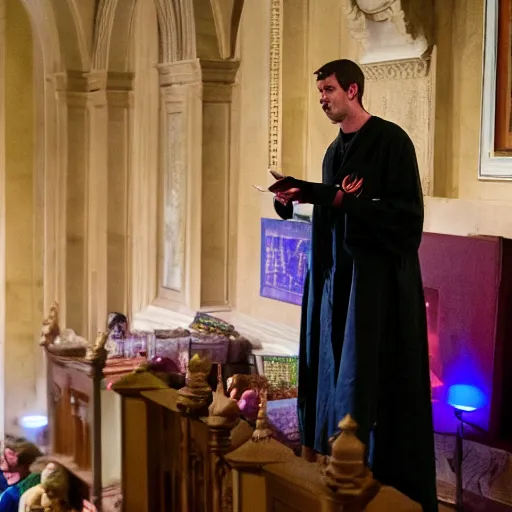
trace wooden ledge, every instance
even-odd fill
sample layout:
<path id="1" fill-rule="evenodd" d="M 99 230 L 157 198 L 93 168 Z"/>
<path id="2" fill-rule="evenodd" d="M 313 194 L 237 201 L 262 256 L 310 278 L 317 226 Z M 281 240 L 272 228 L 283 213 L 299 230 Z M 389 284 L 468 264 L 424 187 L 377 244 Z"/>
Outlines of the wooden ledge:
<path id="1" fill-rule="evenodd" d="M 141 393 L 141 397 L 142 396 L 150 401 L 163 407 L 174 412 L 180 412 L 177 406 L 177 400 L 179 396 L 178 391 L 169 387 L 168 389 L 161 389 L 149 391 L 145 391 Z"/>
<path id="2" fill-rule="evenodd" d="M 283 324 L 267 322 L 233 311 L 216 311 L 208 310 L 207 312 L 233 325 L 237 331 L 251 342 L 253 355 L 282 356 L 297 356 L 299 348 L 299 328 L 294 328 Z M 152 305 L 134 315 L 132 322 L 133 328 L 137 330 L 188 328 L 194 317 L 194 313 L 183 309 L 177 311 Z"/>

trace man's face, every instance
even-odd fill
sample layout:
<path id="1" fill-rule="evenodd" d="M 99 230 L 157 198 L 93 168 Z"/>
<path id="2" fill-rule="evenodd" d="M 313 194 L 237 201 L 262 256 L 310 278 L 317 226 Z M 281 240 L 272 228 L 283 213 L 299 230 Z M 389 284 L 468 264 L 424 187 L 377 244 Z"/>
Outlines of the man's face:
<path id="1" fill-rule="evenodd" d="M 20 480 L 20 469 L 18 465 L 18 454 L 14 451 L 8 448 L 7 447 L 4 451 L 3 455 L 0 459 L 0 469 L 3 473 L 7 481 L 8 485 L 13 485 Z"/>
<path id="2" fill-rule="evenodd" d="M 349 114 L 353 106 L 353 101 L 357 102 L 357 85 L 351 84 L 346 92 L 344 91 L 338 82 L 334 73 L 324 79 L 317 81 L 317 86 L 321 96 L 320 101 L 322 108 L 329 119 L 334 123 L 341 123 Z"/>

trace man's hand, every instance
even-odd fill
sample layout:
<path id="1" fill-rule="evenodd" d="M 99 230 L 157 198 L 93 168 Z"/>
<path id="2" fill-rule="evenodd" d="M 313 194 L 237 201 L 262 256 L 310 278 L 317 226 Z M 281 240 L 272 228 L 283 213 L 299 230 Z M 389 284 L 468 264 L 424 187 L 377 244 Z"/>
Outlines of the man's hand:
<path id="1" fill-rule="evenodd" d="M 277 192 L 275 195 L 276 199 L 282 204 L 286 206 L 290 201 L 300 201 L 301 193 L 300 189 L 295 187 L 281 192 Z"/>
<path id="2" fill-rule="evenodd" d="M 285 206 L 291 201 L 298 201 L 304 203 L 309 203 L 324 206 L 333 206 L 339 188 L 331 185 L 326 185 L 319 183 L 309 182 L 288 176 L 277 181 L 267 189 L 276 195 L 276 199 Z"/>

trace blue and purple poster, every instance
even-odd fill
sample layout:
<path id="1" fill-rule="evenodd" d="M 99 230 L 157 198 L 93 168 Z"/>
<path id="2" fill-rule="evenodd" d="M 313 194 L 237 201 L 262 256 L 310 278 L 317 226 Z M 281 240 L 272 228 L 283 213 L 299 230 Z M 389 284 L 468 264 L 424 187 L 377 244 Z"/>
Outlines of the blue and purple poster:
<path id="1" fill-rule="evenodd" d="M 261 222 L 261 259 L 260 296 L 298 305 L 301 305 L 304 284 L 306 275 L 311 244 L 311 224 L 304 222 L 275 220 L 263 218 Z"/>

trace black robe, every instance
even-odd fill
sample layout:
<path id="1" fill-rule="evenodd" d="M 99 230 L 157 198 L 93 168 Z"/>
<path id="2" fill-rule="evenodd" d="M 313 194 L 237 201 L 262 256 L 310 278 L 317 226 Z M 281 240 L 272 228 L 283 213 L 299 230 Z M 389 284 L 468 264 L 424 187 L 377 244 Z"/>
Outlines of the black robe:
<path id="1" fill-rule="evenodd" d="M 312 222 L 312 244 L 310 265 L 303 296 L 299 365 L 298 413 L 303 445 L 324 454 L 329 452 L 328 438 L 338 431 L 338 423 L 349 412 L 359 425 L 358 437 L 368 446 L 368 463 L 379 482 L 394 487 L 423 505 L 425 512 L 437 511 L 434 448 L 425 303 L 418 254 L 423 228 L 423 200 L 415 151 L 412 141 L 399 126 L 373 116 L 348 143 L 341 132 L 328 149 L 323 162 L 323 184 L 340 185 L 345 176 L 353 174 L 364 180 L 360 195 L 346 194 L 339 208 L 314 206 Z"/>

